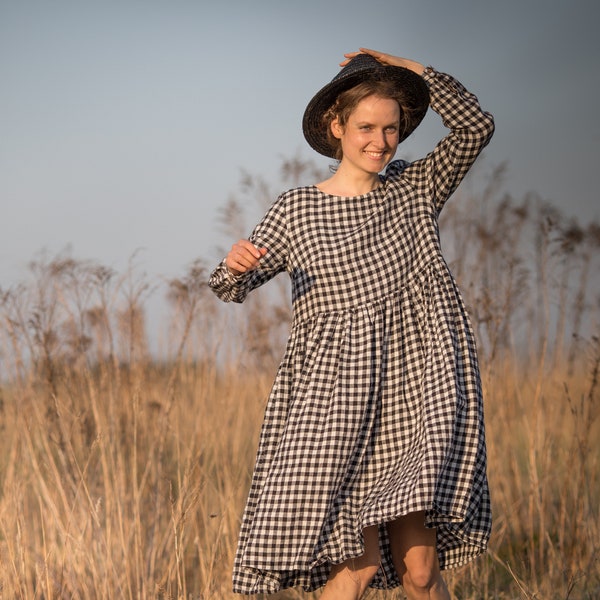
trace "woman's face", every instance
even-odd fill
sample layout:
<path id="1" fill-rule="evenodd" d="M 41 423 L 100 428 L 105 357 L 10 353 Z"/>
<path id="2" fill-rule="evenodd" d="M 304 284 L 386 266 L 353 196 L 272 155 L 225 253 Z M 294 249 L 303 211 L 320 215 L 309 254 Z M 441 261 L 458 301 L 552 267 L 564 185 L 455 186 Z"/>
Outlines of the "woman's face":
<path id="1" fill-rule="evenodd" d="M 356 169 L 372 174 L 381 172 L 394 156 L 398 145 L 400 110 L 396 100 L 374 96 L 369 96 L 360 101 L 349 117 L 345 126 L 340 125 L 337 119 L 333 120 L 331 127 L 333 135 L 341 142 L 343 158 L 341 162 Z"/>

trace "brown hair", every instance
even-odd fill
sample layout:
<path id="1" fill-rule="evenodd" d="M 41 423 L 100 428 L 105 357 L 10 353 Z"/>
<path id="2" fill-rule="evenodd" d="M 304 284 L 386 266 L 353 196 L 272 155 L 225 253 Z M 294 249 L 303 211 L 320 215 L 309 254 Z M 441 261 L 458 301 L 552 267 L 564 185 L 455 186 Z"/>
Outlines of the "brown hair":
<path id="1" fill-rule="evenodd" d="M 363 82 L 339 94 L 334 103 L 323 115 L 322 120 L 326 131 L 328 143 L 335 149 L 335 159 L 342 160 L 342 154 L 341 141 L 334 136 L 331 130 L 331 124 L 337 118 L 339 125 L 345 127 L 351 114 L 362 100 L 370 96 L 376 96 L 382 98 L 396 100 L 400 109 L 399 135 L 401 140 L 403 135 L 411 125 L 413 111 L 409 107 L 403 90 L 397 88 L 393 81 L 372 79 Z"/>

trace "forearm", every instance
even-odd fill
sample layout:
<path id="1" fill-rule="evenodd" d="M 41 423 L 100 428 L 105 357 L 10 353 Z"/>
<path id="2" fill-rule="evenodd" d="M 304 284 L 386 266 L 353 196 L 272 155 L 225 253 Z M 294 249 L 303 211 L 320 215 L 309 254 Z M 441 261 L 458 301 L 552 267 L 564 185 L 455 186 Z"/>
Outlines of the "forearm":
<path id="1" fill-rule="evenodd" d="M 439 211 L 464 178 L 483 149 L 489 143 L 494 131 L 494 121 L 492 115 L 482 110 L 476 96 L 465 89 L 463 85 L 451 76 L 437 71 L 429 66 L 423 71 L 423 77 L 429 87 L 431 108 L 440 115 L 444 124 L 450 131 L 425 158 L 412 164 L 405 174 L 411 180 L 414 186 L 430 197 Z"/>
<path id="2" fill-rule="evenodd" d="M 430 105 L 433 110 L 440 115 L 445 126 L 458 136 L 468 136 L 470 147 L 475 143 L 481 149 L 488 143 L 494 132 L 494 119 L 490 113 L 483 111 L 476 96 L 470 92 L 458 81 L 450 75 L 436 71 L 433 67 L 429 66 L 423 70 L 423 77 L 429 87 L 430 93 Z"/>
<path id="3" fill-rule="evenodd" d="M 241 240 L 232 246 L 230 253 L 215 269 L 212 273 L 209 280 L 209 286 L 218 297 L 226 302 L 243 302 L 248 294 L 253 290 L 261 286 L 285 269 L 288 252 L 286 223 L 284 202 L 279 198 L 270 208 L 247 240 Z"/>
<path id="4" fill-rule="evenodd" d="M 214 270 L 209 279 L 208 284 L 211 289 L 219 298 L 225 302 L 235 302 L 240 303 L 244 301 L 251 288 L 249 284 L 250 272 L 237 276 L 230 272 L 223 260 Z"/>

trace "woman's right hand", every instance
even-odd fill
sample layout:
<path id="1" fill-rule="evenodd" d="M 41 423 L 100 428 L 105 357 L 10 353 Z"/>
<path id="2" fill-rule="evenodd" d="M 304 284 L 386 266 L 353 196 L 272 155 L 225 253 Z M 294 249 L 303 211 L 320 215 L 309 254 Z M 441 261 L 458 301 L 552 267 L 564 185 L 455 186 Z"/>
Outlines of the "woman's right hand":
<path id="1" fill-rule="evenodd" d="M 259 265 L 261 258 L 267 254 L 267 248 L 258 248 L 248 240 L 242 239 L 233 245 L 226 258 L 225 263 L 229 271 L 234 275 L 240 275 L 249 271 L 256 269 Z"/>

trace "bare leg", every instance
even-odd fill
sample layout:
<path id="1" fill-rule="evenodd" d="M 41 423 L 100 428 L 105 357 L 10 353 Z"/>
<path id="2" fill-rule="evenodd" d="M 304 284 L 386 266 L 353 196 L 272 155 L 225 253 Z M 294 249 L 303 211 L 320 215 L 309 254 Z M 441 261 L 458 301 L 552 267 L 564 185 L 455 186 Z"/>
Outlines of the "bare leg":
<path id="1" fill-rule="evenodd" d="M 399 518 L 387 525 L 394 566 L 401 581 L 405 592 L 409 600 L 450 600 L 450 596 L 440 572 L 436 549 L 436 529 L 427 529 L 424 525 L 425 512 L 416 512 Z"/>
<path id="2" fill-rule="evenodd" d="M 377 525 L 363 530 L 365 549 L 364 555 L 333 566 L 327 583 L 319 600 L 358 600 L 365 591 L 369 583 L 376 573 L 379 567 L 380 561 L 378 530 Z"/>

